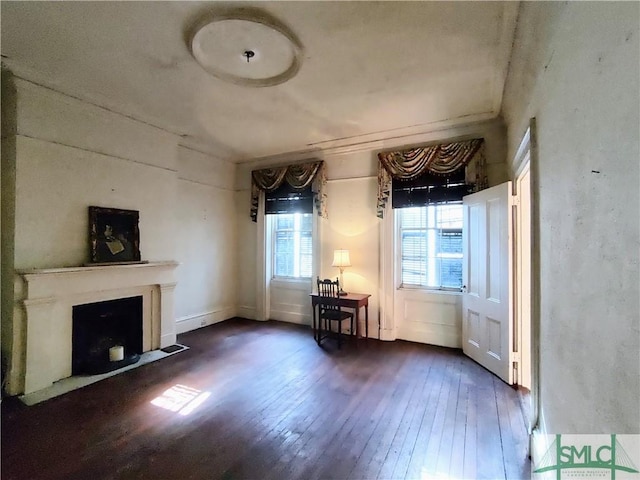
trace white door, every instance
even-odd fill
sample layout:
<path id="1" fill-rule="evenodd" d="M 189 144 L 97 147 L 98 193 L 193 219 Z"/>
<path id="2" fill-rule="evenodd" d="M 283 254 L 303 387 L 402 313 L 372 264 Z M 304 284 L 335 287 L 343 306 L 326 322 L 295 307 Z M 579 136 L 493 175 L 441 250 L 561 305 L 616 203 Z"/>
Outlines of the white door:
<path id="1" fill-rule="evenodd" d="M 511 363 L 512 341 L 511 290 L 511 260 L 512 252 L 511 181 L 464 197 L 464 207 L 463 248 L 464 255 L 463 278 L 463 349 L 464 353 L 508 383 L 513 384 L 513 371 Z"/>

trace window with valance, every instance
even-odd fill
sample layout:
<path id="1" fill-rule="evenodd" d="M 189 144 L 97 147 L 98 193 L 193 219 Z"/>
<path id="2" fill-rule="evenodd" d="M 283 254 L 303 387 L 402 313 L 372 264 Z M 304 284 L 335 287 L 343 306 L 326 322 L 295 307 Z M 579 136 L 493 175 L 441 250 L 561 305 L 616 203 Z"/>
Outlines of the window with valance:
<path id="1" fill-rule="evenodd" d="M 315 204 L 319 215 L 326 218 L 326 195 L 325 191 L 326 183 L 325 165 L 323 161 L 316 161 L 300 164 L 270 168 L 252 171 L 251 208 L 251 218 L 255 223 L 257 220 L 260 191 L 265 191 L 265 214 L 290 213 L 311 213 Z"/>
<path id="2" fill-rule="evenodd" d="M 379 153 L 377 217 L 383 218 L 385 207 L 393 190 L 392 208 L 398 208 L 458 201 L 466 194 L 486 188 L 487 184 L 484 153 L 484 139 L 473 139 L 473 140 Z"/>

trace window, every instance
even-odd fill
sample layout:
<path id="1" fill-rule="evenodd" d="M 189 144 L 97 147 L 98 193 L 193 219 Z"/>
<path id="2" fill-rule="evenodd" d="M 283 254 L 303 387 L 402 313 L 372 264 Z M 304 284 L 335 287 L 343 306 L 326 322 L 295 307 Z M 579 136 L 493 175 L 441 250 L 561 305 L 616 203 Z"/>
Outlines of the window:
<path id="1" fill-rule="evenodd" d="M 312 274 L 312 213 L 290 213 L 270 215 L 273 228 L 273 271 L 275 277 L 310 278 Z"/>
<path id="2" fill-rule="evenodd" d="M 401 254 L 401 286 L 418 286 L 437 289 L 460 289 L 462 285 L 462 236 L 463 208 L 462 204 L 438 204 L 428 206 L 397 209 Z"/>

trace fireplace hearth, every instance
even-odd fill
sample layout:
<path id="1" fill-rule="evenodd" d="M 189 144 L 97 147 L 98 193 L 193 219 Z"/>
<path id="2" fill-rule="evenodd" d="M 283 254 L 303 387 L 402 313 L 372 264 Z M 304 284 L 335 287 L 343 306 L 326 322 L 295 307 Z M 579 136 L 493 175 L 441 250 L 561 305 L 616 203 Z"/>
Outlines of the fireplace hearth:
<path id="1" fill-rule="evenodd" d="M 138 361 L 142 352 L 142 318 L 143 296 L 138 296 L 73 306 L 72 361 L 72 375 L 99 374 L 118 369 Z M 110 348 L 123 348 L 123 359 L 110 357 Z"/>

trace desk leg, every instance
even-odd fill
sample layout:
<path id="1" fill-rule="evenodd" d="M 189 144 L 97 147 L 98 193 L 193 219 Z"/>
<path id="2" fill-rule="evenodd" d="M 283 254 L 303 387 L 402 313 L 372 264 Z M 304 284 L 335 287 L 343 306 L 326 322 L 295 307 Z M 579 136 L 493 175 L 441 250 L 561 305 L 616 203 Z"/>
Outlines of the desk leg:
<path id="1" fill-rule="evenodd" d="M 369 337 L 368 332 L 368 325 L 369 321 L 368 312 L 368 303 L 364 305 L 365 311 L 365 329 L 366 339 L 368 340 Z"/>
<path id="2" fill-rule="evenodd" d="M 318 334 L 316 328 L 316 305 L 312 305 L 312 327 L 314 339 L 317 343 L 318 341 Z"/>
<path id="3" fill-rule="evenodd" d="M 359 320 L 359 312 L 360 308 L 356 306 L 355 311 L 355 321 L 356 339 L 360 338 L 361 337 L 360 333 Z"/>

